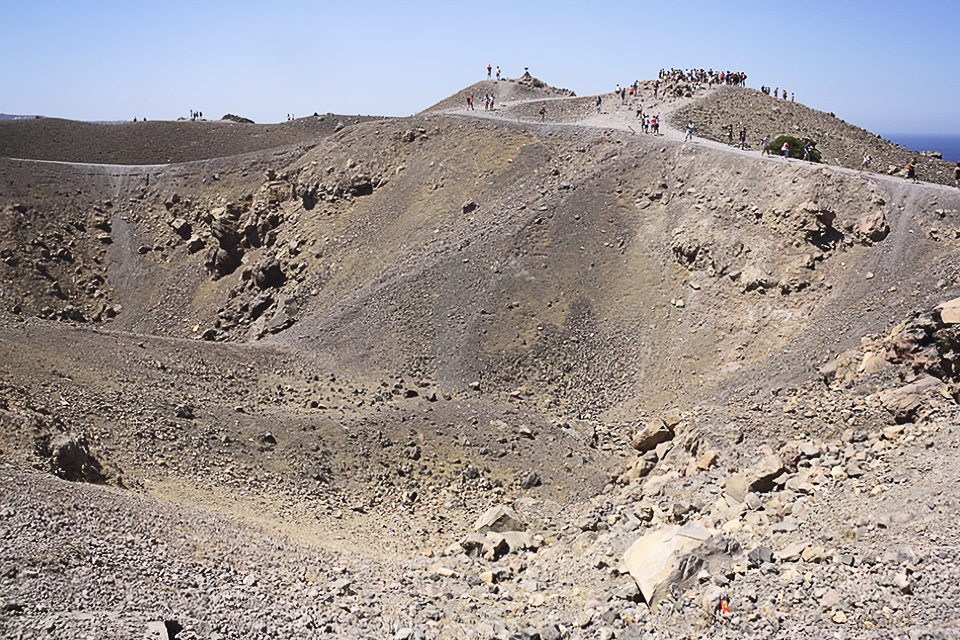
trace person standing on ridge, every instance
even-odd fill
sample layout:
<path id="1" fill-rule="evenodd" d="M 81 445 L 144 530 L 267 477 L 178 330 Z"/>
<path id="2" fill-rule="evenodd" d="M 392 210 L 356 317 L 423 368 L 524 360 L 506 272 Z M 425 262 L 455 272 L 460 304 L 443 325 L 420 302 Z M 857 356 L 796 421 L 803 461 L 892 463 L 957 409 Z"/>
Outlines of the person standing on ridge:
<path id="1" fill-rule="evenodd" d="M 914 181 L 912 182 L 917 182 L 915 171 L 916 158 L 912 160 L 912 161 L 908 163 L 906 168 L 907 170 L 907 179 Z"/>
<path id="2" fill-rule="evenodd" d="M 492 67 L 493 66 L 489 65 L 487 67 L 487 76 L 488 80 L 491 79 Z"/>
<path id="3" fill-rule="evenodd" d="M 500 81 L 501 77 L 501 72 L 499 67 L 498 65 L 496 72 L 496 80 L 499 81 Z"/>
<path id="4" fill-rule="evenodd" d="M 596 105 L 597 113 L 600 113 L 601 111 L 602 97 L 598 95 L 596 99 Z"/>

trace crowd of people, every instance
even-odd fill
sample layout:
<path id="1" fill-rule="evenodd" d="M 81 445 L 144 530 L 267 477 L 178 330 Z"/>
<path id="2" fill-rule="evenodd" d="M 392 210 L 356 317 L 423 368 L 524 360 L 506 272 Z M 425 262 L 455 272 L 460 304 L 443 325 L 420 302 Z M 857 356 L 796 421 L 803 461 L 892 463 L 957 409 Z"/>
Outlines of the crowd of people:
<path id="1" fill-rule="evenodd" d="M 745 86 L 747 75 L 742 72 L 721 71 L 712 69 L 706 70 L 702 69 L 660 69 L 658 79 L 666 83 L 684 82 L 706 84 L 710 86 L 716 85 Z"/>

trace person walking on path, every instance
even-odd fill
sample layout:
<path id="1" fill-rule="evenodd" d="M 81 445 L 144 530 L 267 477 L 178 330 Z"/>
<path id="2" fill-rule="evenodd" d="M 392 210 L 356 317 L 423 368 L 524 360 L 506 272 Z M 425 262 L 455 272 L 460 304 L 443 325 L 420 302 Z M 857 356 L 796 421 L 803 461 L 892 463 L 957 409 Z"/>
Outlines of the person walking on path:
<path id="1" fill-rule="evenodd" d="M 768 134 L 762 141 L 762 151 L 761 155 L 771 155 L 770 144 L 770 138 Z"/>
<path id="2" fill-rule="evenodd" d="M 869 170 L 869 165 L 871 158 L 865 151 L 860 167 L 860 171 Z"/>
<path id="3" fill-rule="evenodd" d="M 598 95 L 596 99 L 596 105 L 597 113 L 601 113 L 601 106 L 602 100 L 601 96 Z"/>
<path id="4" fill-rule="evenodd" d="M 804 146 L 804 150 L 803 161 L 811 161 L 811 155 L 810 151 L 812 147 L 812 143 L 808 141 Z"/>
<path id="5" fill-rule="evenodd" d="M 685 141 L 691 141 L 693 136 L 693 132 L 696 127 L 692 121 L 688 123 L 686 131 Z"/>
<path id="6" fill-rule="evenodd" d="M 915 167 L 916 159 L 914 159 L 907 164 L 907 179 L 914 181 L 912 182 L 917 182 L 915 171 Z"/>
<path id="7" fill-rule="evenodd" d="M 739 147 L 742 151 L 745 147 L 745 142 L 746 134 L 745 129 L 741 129 L 739 136 Z"/>
<path id="8" fill-rule="evenodd" d="M 782 153 L 783 151 L 783 156 L 786 161 L 789 162 L 790 146 L 789 142 L 785 141 L 781 148 Z"/>
<path id="9" fill-rule="evenodd" d="M 539 113 L 541 122 L 545 121 L 545 119 L 546 111 L 545 106 L 542 105 L 539 110 Z"/>
<path id="10" fill-rule="evenodd" d="M 651 123 L 652 131 L 653 135 L 659 135 L 659 114 L 654 115 Z"/>

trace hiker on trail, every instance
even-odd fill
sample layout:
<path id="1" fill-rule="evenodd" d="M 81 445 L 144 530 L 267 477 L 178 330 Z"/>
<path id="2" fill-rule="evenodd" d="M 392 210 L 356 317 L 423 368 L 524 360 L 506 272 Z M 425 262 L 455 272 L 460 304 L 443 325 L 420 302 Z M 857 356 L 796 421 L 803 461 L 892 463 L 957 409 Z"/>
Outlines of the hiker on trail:
<path id="1" fill-rule="evenodd" d="M 811 161 L 811 154 L 812 142 L 807 141 L 804 146 L 804 150 L 803 161 Z"/>
<path id="2" fill-rule="evenodd" d="M 601 96 L 598 95 L 596 99 L 596 103 L 597 113 L 601 113 L 601 106 L 602 100 Z"/>
<path id="3" fill-rule="evenodd" d="M 467 97 L 467 108 L 471 110 L 473 110 L 473 97 L 472 95 Z"/>
<path id="4" fill-rule="evenodd" d="M 865 152 L 863 156 L 862 162 L 860 166 L 860 171 L 869 170 L 869 164 L 872 158 Z"/>
<path id="5" fill-rule="evenodd" d="M 739 148 L 744 150 L 745 146 L 745 142 L 746 134 L 745 129 L 741 129 L 739 136 Z"/>
<path id="6" fill-rule="evenodd" d="M 499 81 L 500 81 L 501 74 L 499 66 L 497 67 L 496 76 L 496 80 Z"/>
<path id="7" fill-rule="evenodd" d="M 651 117 L 647 116 L 643 118 L 642 124 L 643 132 L 649 134 L 651 125 Z"/>
<path id="8" fill-rule="evenodd" d="M 492 112 L 495 108 L 494 106 L 495 102 L 495 98 L 492 94 L 490 97 L 490 109 Z"/>
<path id="9" fill-rule="evenodd" d="M 733 135 L 732 131 L 733 131 L 732 125 L 728 125 L 727 129 L 728 139 L 728 144 L 732 145 L 733 143 Z"/>
<path id="10" fill-rule="evenodd" d="M 490 79 L 491 79 L 492 66 L 488 64 L 487 69 L 487 78 Z"/>
<path id="11" fill-rule="evenodd" d="M 785 141 L 782 146 L 781 150 L 783 153 L 783 157 L 789 162 L 790 145 L 789 142 Z"/>
<path id="12" fill-rule="evenodd" d="M 638 105 L 637 112 L 637 117 L 642 119 L 643 109 L 643 105 L 641 104 L 642 105 Z"/>
<path id="13" fill-rule="evenodd" d="M 688 123 L 686 133 L 685 141 L 689 141 L 692 140 L 693 133 L 695 126 L 692 121 Z"/>
<path id="14" fill-rule="evenodd" d="M 542 123 L 545 119 L 545 117 L 546 111 L 545 106 L 541 106 L 539 112 L 540 118 Z"/>
<path id="15" fill-rule="evenodd" d="M 771 155 L 770 144 L 770 138 L 768 134 L 762 141 L 762 151 L 761 155 Z"/>
<path id="16" fill-rule="evenodd" d="M 958 162 L 955 168 L 954 172 L 955 186 L 960 189 L 960 162 Z"/>
<path id="17" fill-rule="evenodd" d="M 915 172 L 915 167 L 916 159 L 914 159 L 908 163 L 906 168 L 907 170 L 907 179 L 917 182 Z"/>
<path id="18" fill-rule="evenodd" d="M 653 131 L 653 135 L 659 135 L 659 113 L 653 116 L 651 125 Z"/>

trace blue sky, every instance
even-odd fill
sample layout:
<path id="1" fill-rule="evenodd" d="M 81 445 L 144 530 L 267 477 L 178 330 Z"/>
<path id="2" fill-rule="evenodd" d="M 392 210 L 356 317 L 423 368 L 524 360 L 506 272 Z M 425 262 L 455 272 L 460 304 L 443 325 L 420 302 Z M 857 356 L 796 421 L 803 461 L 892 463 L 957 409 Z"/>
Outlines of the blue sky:
<path id="1" fill-rule="evenodd" d="M 960 56 L 955 49 L 960 7 L 958 0 L 838 2 L 792 0 L 750 1 L 514 1 L 356 0 L 349 2 L 278 0 L 272 2 L 195 0 L 191 2 L 0 0 L 0 112 L 89 120 L 176 119 L 195 109 L 214 119 L 231 112 L 264 123 L 318 113 L 408 116 L 485 77 L 486 64 L 499 65 L 506 77 L 517 77 L 527 66 L 535 77 L 583 95 L 609 91 L 618 83 L 654 78 L 661 67 L 699 67 L 745 71 L 751 88 L 764 84 L 788 89 L 801 102 L 878 133 L 960 133 Z"/>

